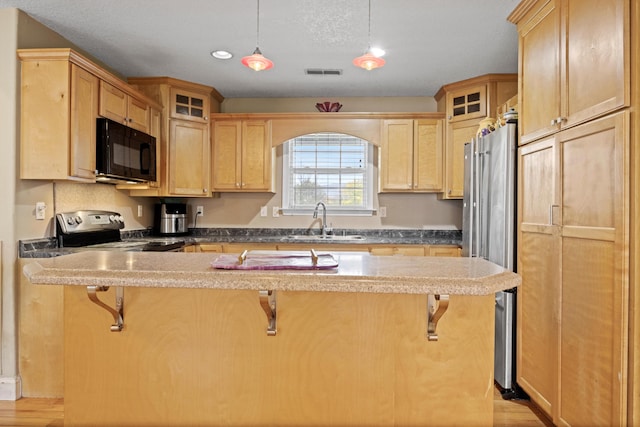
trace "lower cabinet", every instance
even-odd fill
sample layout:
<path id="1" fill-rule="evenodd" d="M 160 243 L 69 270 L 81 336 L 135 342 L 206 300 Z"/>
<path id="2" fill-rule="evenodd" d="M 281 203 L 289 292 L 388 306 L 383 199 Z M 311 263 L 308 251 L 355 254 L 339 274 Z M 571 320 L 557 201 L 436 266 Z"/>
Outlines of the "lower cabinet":
<path id="1" fill-rule="evenodd" d="M 394 255 L 425 256 L 425 246 L 419 245 L 420 246 L 408 245 L 399 245 L 397 246 L 372 246 L 369 251 L 373 255 L 383 256 Z"/>
<path id="2" fill-rule="evenodd" d="M 520 148 L 520 190 L 519 271 L 522 276 L 522 284 L 518 293 L 518 344 L 517 359 L 518 383 L 553 420 L 556 425 L 627 425 L 627 385 L 629 273 L 628 255 L 629 247 L 628 199 L 629 189 L 627 178 L 629 159 L 628 112 L 623 112 L 563 131 L 547 139 Z"/>
<path id="3" fill-rule="evenodd" d="M 354 252 L 368 252 L 372 255 L 381 256 L 396 255 L 419 256 L 460 256 L 460 247 L 453 245 L 390 245 L 382 244 L 376 245 L 348 244 L 332 244 L 322 243 L 315 245 L 307 243 L 284 243 L 280 244 L 264 243 L 200 243 L 184 247 L 184 252 L 238 253 L 248 250 L 270 250 L 293 251 L 302 251 L 314 249 L 319 251 Z"/>

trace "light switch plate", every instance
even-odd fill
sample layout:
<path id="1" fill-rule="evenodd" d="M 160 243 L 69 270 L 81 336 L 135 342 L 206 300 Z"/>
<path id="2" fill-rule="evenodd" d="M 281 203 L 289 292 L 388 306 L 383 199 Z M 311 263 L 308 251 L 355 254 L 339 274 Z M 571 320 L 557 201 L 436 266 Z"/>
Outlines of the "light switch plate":
<path id="1" fill-rule="evenodd" d="M 267 206 L 262 206 L 260 212 L 260 216 L 262 217 L 266 217 L 268 214 Z"/>
<path id="2" fill-rule="evenodd" d="M 280 211 L 279 207 L 273 207 L 272 212 L 272 216 L 275 217 L 279 217 L 280 215 Z"/>
<path id="3" fill-rule="evenodd" d="M 379 215 L 382 219 L 383 218 L 387 216 L 387 208 L 384 206 L 382 206 L 378 208 Z"/>

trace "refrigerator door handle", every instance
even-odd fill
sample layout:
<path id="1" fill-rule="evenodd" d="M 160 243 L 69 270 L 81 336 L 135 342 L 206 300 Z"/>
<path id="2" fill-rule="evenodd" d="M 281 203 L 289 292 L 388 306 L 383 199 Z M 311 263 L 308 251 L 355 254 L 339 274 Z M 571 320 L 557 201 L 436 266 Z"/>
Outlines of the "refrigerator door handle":
<path id="1" fill-rule="evenodd" d="M 471 139 L 471 157 L 470 161 L 471 169 L 471 180 L 470 185 L 471 189 L 471 206 L 470 217 L 471 229 L 470 256 L 475 257 L 479 256 L 479 235 L 477 234 L 479 230 L 478 223 L 478 201 L 479 187 L 478 185 L 479 181 L 477 173 L 478 169 L 478 145 L 479 139 Z"/>

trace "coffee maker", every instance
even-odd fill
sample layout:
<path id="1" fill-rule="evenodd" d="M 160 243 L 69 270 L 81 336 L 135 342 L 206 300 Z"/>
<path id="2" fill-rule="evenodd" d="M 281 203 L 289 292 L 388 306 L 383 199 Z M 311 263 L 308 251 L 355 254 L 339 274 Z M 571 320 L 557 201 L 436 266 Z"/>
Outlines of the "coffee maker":
<path id="1" fill-rule="evenodd" d="M 162 203 L 155 205 L 154 228 L 154 234 L 162 236 L 180 236 L 188 234 L 187 221 L 187 206 L 183 203 Z"/>

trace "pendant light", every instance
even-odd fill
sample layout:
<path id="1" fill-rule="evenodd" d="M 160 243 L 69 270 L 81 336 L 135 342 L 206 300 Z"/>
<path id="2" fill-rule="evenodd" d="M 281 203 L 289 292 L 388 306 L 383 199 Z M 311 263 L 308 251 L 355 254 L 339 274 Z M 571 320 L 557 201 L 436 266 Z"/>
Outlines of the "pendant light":
<path id="1" fill-rule="evenodd" d="M 256 48 L 252 55 L 243 57 L 241 61 L 243 65 L 256 71 L 268 70 L 273 67 L 273 62 L 267 58 L 263 56 L 258 46 L 259 46 L 259 0 L 257 0 L 257 37 Z"/>
<path id="2" fill-rule="evenodd" d="M 374 54 L 371 48 L 370 40 L 371 40 L 370 33 L 371 35 L 371 0 L 369 0 L 368 33 L 368 49 L 365 54 L 354 59 L 353 62 L 354 65 L 365 69 L 369 71 L 373 69 L 383 67 L 386 61 L 377 55 Z"/>

